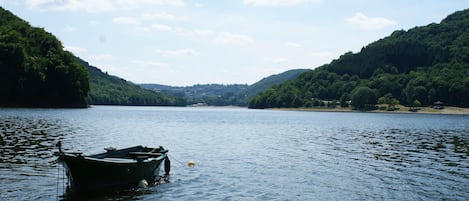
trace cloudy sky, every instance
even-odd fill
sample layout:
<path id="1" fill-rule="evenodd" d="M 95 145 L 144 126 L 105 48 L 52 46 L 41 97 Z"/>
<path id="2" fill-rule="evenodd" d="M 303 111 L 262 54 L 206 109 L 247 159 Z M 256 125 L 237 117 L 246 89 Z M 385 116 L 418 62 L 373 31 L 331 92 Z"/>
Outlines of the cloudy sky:
<path id="1" fill-rule="evenodd" d="M 435 22 L 439 23 L 444 17 L 456 11 L 469 8 L 469 1 L 465 0 L 291 0 L 47 0 L 0 0 L 0 5 L 36 27 L 42 27 L 59 38 L 66 49 L 104 71 L 136 83 L 154 83 L 181 86 L 212 83 L 227 84 L 251 84 L 267 76 L 298 68 L 314 68 L 327 63 L 348 51 L 357 52 L 364 46 L 388 35 L 395 30 L 405 30 Z"/>

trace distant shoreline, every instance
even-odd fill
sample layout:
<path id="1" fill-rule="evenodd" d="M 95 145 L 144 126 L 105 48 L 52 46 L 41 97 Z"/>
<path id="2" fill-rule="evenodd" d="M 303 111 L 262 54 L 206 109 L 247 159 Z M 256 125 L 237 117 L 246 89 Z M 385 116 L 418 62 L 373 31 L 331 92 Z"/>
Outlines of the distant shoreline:
<path id="1" fill-rule="evenodd" d="M 435 109 L 428 107 L 419 107 L 419 110 L 415 112 L 409 111 L 409 107 L 401 106 L 399 110 L 392 111 L 380 110 L 375 110 L 365 111 L 353 110 L 350 108 L 344 108 L 340 107 L 334 108 L 319 107 L 307 108 L 270 108 L 273 110 L 296 111 L 322 112 L 357 112 L 378 113 L 388 113 L 393 114 L 391 113 L 400 114 L 434 114 L 457 115 L 469 115 L 469 108 L 451 107 L 446 107 L 443 109 Z"/>

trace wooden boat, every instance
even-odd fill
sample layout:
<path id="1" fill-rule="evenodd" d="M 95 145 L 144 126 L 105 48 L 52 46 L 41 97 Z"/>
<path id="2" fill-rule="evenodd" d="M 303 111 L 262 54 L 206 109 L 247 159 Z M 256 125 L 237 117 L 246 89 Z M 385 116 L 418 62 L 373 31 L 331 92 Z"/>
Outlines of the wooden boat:
<path id="1" fill-rule="evenodd" d="M 144 184 L 148 185 L 157 182 L 160 178 L 159 172 L 161 163 L 164 161 L 165 176 L 169 176 L 170 166 L 170 162 L 167 154 L 168 150 L 164 149 L 163 147 L 153 148 L 141 146 L 136 146 L 122 149 L 106 148 L 106 152 L 93 155 L 84 155 L 81 153 L 66 152 L 62 151 L 60 142 L 58 143 L 59 151 L 57 154 L 59 163 L 61 163 L 65 169 L 69 184 L 69 189 L 74 192 L 92 191 L 113 189 L 132 188 Z"/>

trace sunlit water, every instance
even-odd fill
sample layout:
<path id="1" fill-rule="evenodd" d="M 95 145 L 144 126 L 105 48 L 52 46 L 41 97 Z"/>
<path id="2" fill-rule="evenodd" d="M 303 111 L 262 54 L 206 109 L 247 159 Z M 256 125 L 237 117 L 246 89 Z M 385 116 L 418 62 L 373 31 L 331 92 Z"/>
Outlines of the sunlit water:
<path id="1" fill-rule="evenodd" d="M 79 194 L 64 196 L 63 170 L 58 166 L 53 155 L 56 141 L 62 140 L 65 149 L 91 154 L 101 152 L 103 148 L 111 146 L 121 148 L 140 144 L 150 146 L 162 145 L 170 150 L 172 165 L 170 182 L 148 188 L 106 193 L 85 197 L 90 200 L 469 200 L 469 117 L 461 115 L 438 115 L 310 112 L 255 110 L 229 108 L 120 107 L 105 106 L 95 106 L 88 109 L 0 109 L 0 200 L 80 200 Z M 191 169 L 185 164 L 192 159 L 197 164 Z"/>

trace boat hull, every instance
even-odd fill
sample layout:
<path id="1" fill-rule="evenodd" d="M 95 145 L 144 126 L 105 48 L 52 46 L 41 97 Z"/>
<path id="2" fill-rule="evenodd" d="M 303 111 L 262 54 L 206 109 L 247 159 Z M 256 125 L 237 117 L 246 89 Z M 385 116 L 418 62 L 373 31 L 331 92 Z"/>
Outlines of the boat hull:
<path id="1" fill-rule="evenodd" d="M 123 158 L 98 158 L 64 153 L 59 156 L 59 160 L 65 168 L 71 190 L 75 192 L 90 191 L 94 191 L 104 189 L 116 189 L 137 187 L 140 181 L 144 179 L 150 184 L 156 182 L 159 177 L 159 172 L 161 164 L 167 157 L 165 153 L 157 157 Z"/>

